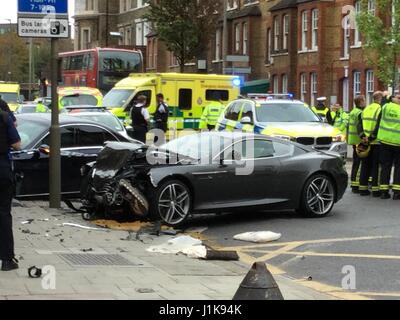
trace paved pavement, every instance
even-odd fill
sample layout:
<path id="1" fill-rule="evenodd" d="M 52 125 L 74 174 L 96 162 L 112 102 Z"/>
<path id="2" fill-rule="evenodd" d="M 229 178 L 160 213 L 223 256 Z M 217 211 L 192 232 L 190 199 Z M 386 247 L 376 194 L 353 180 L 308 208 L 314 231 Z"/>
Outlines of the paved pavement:
<path id="1" fill-rule="evenodd" d="M 66 210 L 50 210 L 45 208 L 43 203 L 35 203 L 25 203 L 25 207 L 16 207 L 13 212 L 16 247 L 16 253 L 20 260 L 20 269 L 12 272 L 0 272 L 0 299 L 174 299 L 200 299 L 207 300 L 232 299 L 249 266 L 242 262 L 212 262 L 188 258 L 182 255 L 158 254 L 146 252 L 147 247 L 166 242 L 171 236 L 159 236 L 141 235 L 141 241 L 127 240 L 128 232 L 111 230 L 87 230 L 75 227 L 61 225 L 65 223 L 75 223 L 87 226 L 94 226 L 82 221 L 81 217 Z M 276 274 L 275 277 L 286 299 L 330 299 L 330 296 L 304 286 L 283 275 Z M 27 276 L 27 269 L 34 265 L 41 268 L 47 265 L 54 266 L 56 273 L 55 290 L 43 289 L 42 279 L 32 279 Z M 84 266 L 82 261 L 70 262 L 65 254 L 78 254 L 85 257 L 110 258 L 110 254 L 118 255 L 120 265 L 128 262 L 129 266 L 101 265 Z M 31 223 L 21 224 L 29 219 L 34 219 Z"/>
<path id="2" fill-rule="evenodd" d="M 353 195 L 349 190 L 345 195 L 343 200 L 338 203 L 329 217 L 312 219 L 302 217 L 290 212 L 243 212 L 205 218 L 199 218 L 194 221 L 195 225 L 208 225 L 208 229 L 204 234 L 212 245 L 222 248 L 239 250 L 242 260 L 250 264 L 255 261 L 265 261 L 278 273 L 291 277 L 297 282 L 337 298 L 349 299 L 400 299 L 400 250 L 399 246 L 400 214 L 400 202 Z M 235 234 L 250 231 L 268 231 L 282 233 L 281 240 L 267 244 L 254 244 L 232 240 Z M 354 271 L 354 289 L 342 290 L 342 282 L 349 273 Z"/>

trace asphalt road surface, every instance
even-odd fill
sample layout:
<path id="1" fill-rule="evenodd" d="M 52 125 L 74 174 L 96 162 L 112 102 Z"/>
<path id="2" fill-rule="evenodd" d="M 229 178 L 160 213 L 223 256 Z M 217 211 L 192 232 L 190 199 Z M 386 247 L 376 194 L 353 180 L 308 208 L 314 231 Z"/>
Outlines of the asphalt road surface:
<path id="1" fill-rule="evenodd" d="M 197 218 L 192 222 L 196 225 L 209 227 L 204 233 L 210 244 L 218 247 L 238 250 L 242 261 L 250 264 L 255 261 L 264 261 L 274 270 L 283 273 L 320 291 L 337 290 L 336 298 L 356 298 L 363 297 L 375 299 L 400 299 L 400 201 L 384 200 L 355 195 L 348 191 L 329 216 L 322 218 L 304 218 L 294 213 L 284 212 L 242 212 Z M 257 244 L 233 240 L 233 235 L 249 231 L 271 231 L 283 234 L 280 240 L 266 244 Z M 343 279 L 347 276 L 352 276 L 344 282 L 352 287 L 343 289 Z"/>

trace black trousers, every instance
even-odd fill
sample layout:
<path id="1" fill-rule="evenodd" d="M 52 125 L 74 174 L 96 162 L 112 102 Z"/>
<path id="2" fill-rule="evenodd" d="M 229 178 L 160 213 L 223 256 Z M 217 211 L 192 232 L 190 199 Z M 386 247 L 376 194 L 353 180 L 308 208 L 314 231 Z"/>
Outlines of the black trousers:
<path id="1" fill-rule="evenodd" d="M 380 162 L 380 145 L 371 145 L 371 150 L 367 158 L 361 159 L 360 187 L 359 190 L 368 190 L 369 178 L 372 177 L 372 192 L 376 192 L 380 190 L 379 184 L 380 180 L 379 174 Z"/>
<path id="2" fill-rule="evenodd" d="M 148 131 L 148 130 L 147 126 L 133 126 L 133 131 L 132 138 L 135 139 L 144 143 L 146 143 L 146 135 Z"/>
<path id="3" fill-rule="evenodd" d="M 207 125 L 207 127 L 209 131 L 213 131 L 215 129 L 215 125 Z"/>
<path id="4" fill-rule="evenodd" d="M 356 147 L 357 146 L 353 145 L 353 160 L 351 172 L 351 186 L 352 188 L 357 187 L 358 189 L 359 185 L 359 173 L 361 161 L 356 152 Z"/>
<path id="5" fill-rule="evenodd" d="M 396 193 L 400 193 L 400 146 L 394 146 L 383 144 L 381 146 L 380 158 L 381 168 L 381 179 L 380 184 L 381 182 L 380 189 L 382 191 L 389 191 L 390 187 L 391 170 L 394 164 L 394 172 L 393 191 Z"/>
<path id="6" fill-rule="evenodd" d="M 13 180 L 13 176 L 11 168 L 11 165 L 7 159 L 0 159 L 0 260 L 11 260 L 14 256 L 14 243 L 12 225 L 12 220 L 11 211 L 12 201 L 14 189 Z"/>

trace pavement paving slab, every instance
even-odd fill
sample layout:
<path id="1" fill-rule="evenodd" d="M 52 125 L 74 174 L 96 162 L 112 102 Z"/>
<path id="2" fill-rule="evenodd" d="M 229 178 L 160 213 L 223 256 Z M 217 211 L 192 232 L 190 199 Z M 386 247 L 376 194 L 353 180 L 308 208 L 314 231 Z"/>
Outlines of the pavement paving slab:
<path id="1" fill-rule="evenodd" d="M 137 300 L 192 299 L 209 300 L 220 299 L 231 300 L 241 282 L 250 267 L 242 262 L 212 261 L 192 259 L 182 255 L 149 253 L 145 250 L 150 246 L 163 244 L 173 237 L 165 235 L 158 236 L 142 235 L 142 241 L 126 240 L 129 232 L 121 230 L 87 230 L 77 227 L 63 226 L 63 223 L 73 223 L 85 226 L 95 226 L 82 220 L 80 214 L 72 214 L 69 209 L 49 210 L 46 202 L 23 202 L 21 206 L 13 207 L 15 247 L 17 255 L 20 259 L 20 270 L 0 274 L 0 300 L 12 299 L 53 300 L 72 299 L 82 300 L 91 299 L 133 299 Z M 132 266 L 119 267 L 114 265 L 100 266 L 88 266 L 74 265 L 65 260 L 60 254 L 118 254 L 132 262 Z M 281 276 L 276 279 L 281 287 L 284 297 L 290 299 L 329 299 L 329 296 L 302 286 L 287 278 Z M 28 277 L 27 269 L 34 265 L 38 267 L 51 266 L 55 267 L 55 289 L 44 289 L 42 279 L 32 279 Z M 32 219 L 31 223 L 25 224 L 20 223 Z"/>

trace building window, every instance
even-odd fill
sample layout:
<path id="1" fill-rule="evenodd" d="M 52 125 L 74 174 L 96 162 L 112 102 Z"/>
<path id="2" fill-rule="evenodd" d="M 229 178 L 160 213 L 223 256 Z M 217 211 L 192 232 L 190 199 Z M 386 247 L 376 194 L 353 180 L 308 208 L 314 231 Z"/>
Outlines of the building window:
<path id="1" fill-rule="evenodd" d="M 301 22 L 301 49 L 302 51 L 306 51 L 307 49 L 307 38 L 308 24 L 307 11 L 303 11 L 302 13 Z"/>
<path id="2" fill-rule="evenodd" d="M 222 47 L 221 43 L 222 39 L 222 31 L 223 30 L 219 29 L 216 31 L 215 42 L 215 59 L 216 61 L 220 61 L 222 56 Z"/>
<path id="3" fill-rule="evenodd" d="M 278 17 L 275 17 L 274 20 L 274 51 L 278 51 L 279 49 L 279 32 L 280 34 L 279 22 Z"/>
<path id="4" fill-rule="evenodd" d="M 288 49 L 288 45 L 289 27 L 289 15 L 284 15 L 283 20 L 283 42 L 282 46 L 284 50 L 286 50 Z"/>
<path id="5" fill-rule="evenodd" d="M 371 104 L 373 100 L 374 86 L 374 73 L 372 70 L 368 70 L 366 73 L 366 99 L 367 105 Z"/>
<path id="6" fill-rule="evenodd" d="M 82 28 L 81 31 L 81 50 L 89 49 L 90 48 L 91 36 L 91 30 L 88 28 Z"/>
<path id="7" fill-rule="evenodd" d="M 97 11 L 97 0 L 86 0 L 85 9 L 87 11 Z"/>
<path id="8" fill-rule="evenodd" d="M 317 50 L 318 48 L 318 23 L 319 13 L 318 9 L 313 9 L 312 12 L 312 46 L 311 44 L 312 49 Z"/>
<path id="9" fill-rule="evenodd" d="M 343 38 L 343 58 L 344 58 L 348 59 L 349 57 L 350 36 L 350 32 L 351 28 L 350 23 L 350 17 L 348 16 L 346 16 L 342 19 L 344 19 Z"/>
<path id="10" fill-rule="evenodd" d="M 243 37 L 242 39 L 243 41 L 242 45 L 243 49 L 243 55 L 247 55 L 248 53 L 248 25 L 247 23 L 243 23 L 242 29 Z"/>
<path id="11" fill-rule="evenodd" d="M 228 12 L 229 10 L 233 10 L 238 8 L 238 0 L 228 0 L 227 3 L 227 8 Z"/>
<path id="12" fill-rule="evenodd" d="M 147 21 L 143 21 L 139 19 L 140 20 L 136 20 L 136 29 L 135 27 L 136 33 L 136 46 L 146 46 L 147 43 L 146 38 L 150 31 L 150 26 L 148 22 Z"/>
<path id="13" fill-rule="evenodd" d="M 370 14 L 375 15 L 375 0 L 368 0 L 368 11 Z"/>
<path id="14" fill-rule="evenodd" d="M 361 94 L 361 72 L 357 71 L 356 70 L 353 74 L 353 96 L 355 97 Z"/>
<path id="15" fill-rule="evenodd" d="M 354 45 L 356 46 L 360 46 L 361 44 L 360 38 L 360 34 L 359 29 L 357 25 L 357 21 L 355 21 L 356 26 L 355 24 L 354 37 Z M 361 0 L 359 0 L 355 2 L 355 7 L 354 5 L 355 10 L 355 14 L 356 18 L 361 12 Z"/>
<path id="16" fill-rule="evenodd" d="M 285 74 L 283 74 L 282 77 L 282 93 L 284 94 L 288 93 L 288 76 Z"/>
<path id="17" fill-rule="evenodd" d="M 301 101 L 305 102 L 307 91 L 307 75 L 304 73 L 303 72 L 300 76 L 300 85 L 301 97 Z"/>
<path id="18" fill-rule="evenodd" d="M 126 11 L 127 11 L 126 2 L 126 0 L 120 0 L 120 13 L 122 13 Z"/>
<path id="19" fill-rule="evenodd" d="M 235 26 L 235 52 L 239 52 L 240 48 L 240 26 L 241 25 L 237 24 Z"/>
<path id="20" fill-rule="evenodd" d="M 273 79 L 273 92 L 274 94 L 278 94 L 279 92 L 278 76 L 276 75 L 274 75 L 272 79 Z"/>
<path id="21" fill-rule="evenodd" d="M 124 45 L 128 45 L 127 46 L 131 45 L 132 40 L 131 31 L 131 27 L 129 27 L 125 29 L 124 36 Z"/>
<path id="22" fill-rule="evenodd" d="M 271 30 L 270 27 L 267 31 L 267 48 L 266 50 L 267 64 L 270 64 L 272 62 L 271 59 L 271 54 L 272 46 L 271 48 L 272 42 Z"/>
<path id="23" fill-rule="evenodd" d="M 311 98 L 311 106 L 315 106 L 316 101 L 317 97 L 317 73 L 313 72 L 312 74 L 311 72 L 311 82 L 310 86 Z"/>

